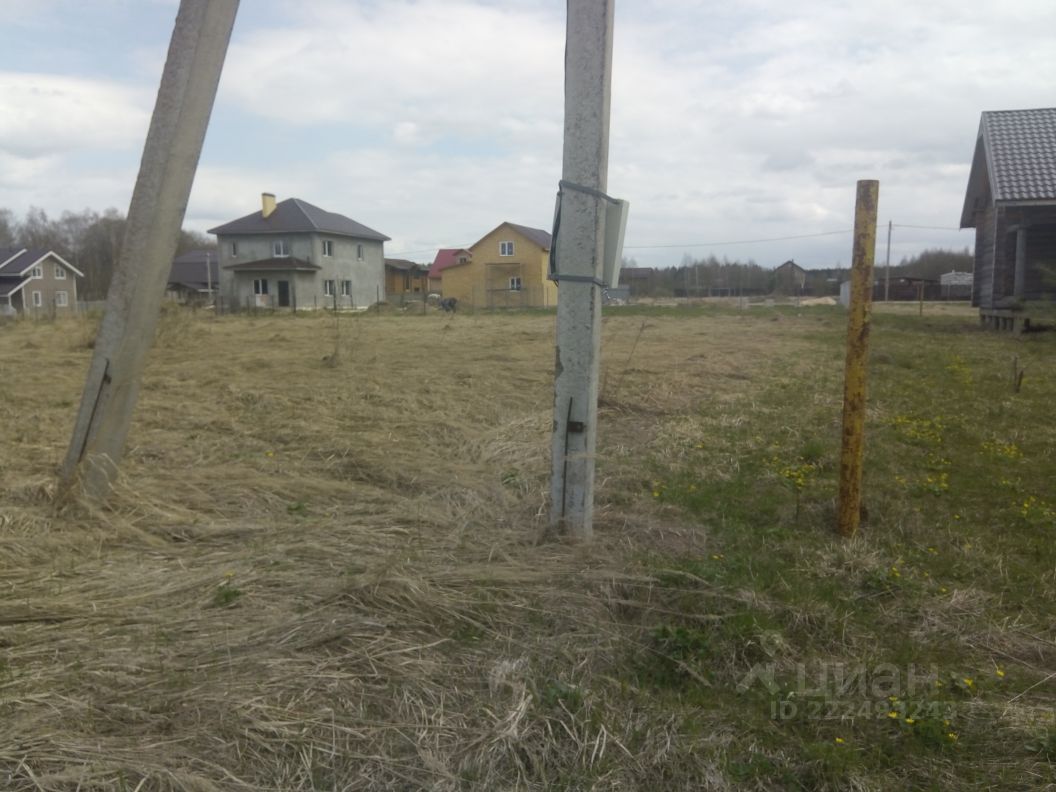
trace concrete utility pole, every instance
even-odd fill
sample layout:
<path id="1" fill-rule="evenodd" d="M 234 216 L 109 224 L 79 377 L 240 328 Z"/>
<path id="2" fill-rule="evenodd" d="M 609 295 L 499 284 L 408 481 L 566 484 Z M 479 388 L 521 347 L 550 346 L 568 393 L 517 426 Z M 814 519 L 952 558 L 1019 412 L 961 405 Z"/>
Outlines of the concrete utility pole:
<path id="1" fill-rule="evenodd" d="M 100 499 L 108 493 L 124 448 L 146 358 L 152 344 L 169 271 L 177 243 L 238 6 L 238 0 L 181 0 L 129 211 L 124 240 L 108 294 L 106 311 L 98 335 L 71 441 L 61 472 L 62 485 L 67 488 L 79 479 L 87 495 Z"/>
<path id="2" fill-rule="evenodd" d="M 559 270 L 551 490 L 551 525 L 582 541 L 592 537 L 599 360 L 601 344 L 601 283 L 603 279 L 606 201 L 596 193 L 605 193 L 607 181 L 614 0 L 569 0 L 567 6 L 565 73 L 565 113 L 562 181 L 580 187 L 563 193 L 558 220 L 560 231 L 554 244 Z"/>

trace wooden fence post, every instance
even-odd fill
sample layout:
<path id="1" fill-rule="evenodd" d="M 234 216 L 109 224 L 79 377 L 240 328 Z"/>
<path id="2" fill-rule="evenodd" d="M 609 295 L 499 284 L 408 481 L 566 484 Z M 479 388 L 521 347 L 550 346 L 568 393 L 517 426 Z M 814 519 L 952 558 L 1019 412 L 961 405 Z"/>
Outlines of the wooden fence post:
<path id="1" fill-rule="evenodd" d="M 837 530 L 845 537 L 853 536 L 859 527 L 861 512 L 861 495 L 868 344 L 873 281 L 879 182 L 874 180 L 862 180 L 857 183 L 855 219 L 845 373 Z"/>

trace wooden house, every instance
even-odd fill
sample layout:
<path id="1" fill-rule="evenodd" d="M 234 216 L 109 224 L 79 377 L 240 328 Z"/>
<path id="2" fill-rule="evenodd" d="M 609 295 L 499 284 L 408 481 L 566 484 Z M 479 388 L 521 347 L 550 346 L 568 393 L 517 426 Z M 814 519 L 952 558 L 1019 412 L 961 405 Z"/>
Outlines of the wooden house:
<path id="1" fill-rule="evenodd" d="M 1030 320 L 1023 310 L 1032 301 L 1056 301 L 1056 108 L 1041 109 L 983 112 L 980 123 L 960 224 L 961 228 L 975 228 L 976 236 L 972 302 L 979 307 L 983 318 L 1006 324 Z"/>
<path id="2" fill-rule="evenodd" d="M 428 271 L 428 284 L 429 292 L 439 294 L 442 287 L 442 273 L 446 268 L 459 264 L 465 264 L 469 262 L 471 255 L 468 249 L 440 249 Z"/>
<path id="3" fill-rule="evenodd" d="M 171 300 L 182 303 L 194 304 L 211 301 L 219 288 L 219 257 L 217 249 L 190 250 L 174 258 L 170 270 L 166 291 L 166 297 Z"/>
<path id="4" fill-rule="evenodd" d="M 790 295 L 800 295 L 804 292 L 804 288 L 807 280 L 807 273 L 805 269 L 790 259 L 774 269 L 774 291 L 779 294 Z"/>
<path id="5" fill-rule="evenodd" d="M 17 315 L 36 318 L 45 318 L 77 314 L 77 277 L 84 277 L 81 272 L 53 251 L 46 249 L 11 248 L 0 250 L 0 315 Z"/>
<path id="6" fill-rule="evenodd" d="M 384 260 L 385 266 L 385 291 L 389 298 L 406 294 L 423 294 L 428 291 L 429 269 L 425 266 L 408 260 L 387 258 Z"/>
<path id="7" fill-rule="evenodd" d="M 552 235 L 547 231 L 507 222 L 503 222 L 470 247 L 468 260 L 450 265 L 442 271 L 442 297 L 457 299 L 460 303 L 490 308 L 512 307 L 544 307 L 557 305 L 557 284 L 548 279 L 548 261 Z"/>

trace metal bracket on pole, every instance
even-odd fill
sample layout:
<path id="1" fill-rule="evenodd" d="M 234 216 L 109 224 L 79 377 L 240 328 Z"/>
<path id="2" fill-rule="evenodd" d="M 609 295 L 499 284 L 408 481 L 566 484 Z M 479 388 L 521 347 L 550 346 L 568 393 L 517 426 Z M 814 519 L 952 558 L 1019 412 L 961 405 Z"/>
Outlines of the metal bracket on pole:
<path id="1" fill-rule="evenodd" d="M 602 191 L 563 178 L 559 183 L 559 189 L 556 198 L 551 244 L 549 256 L 548 279 L 559 284 L 561 281 L 590 283 L 603 289 L 617 287 L 622 256 L 623 238 L 629 206 L 627 201 L 615 198 Z M 558 266 L 557 241 L 560 234 L 562 200 L 564 188 L 588 195 L 606 203 L 606 235 L 602 253 L 604 261 L 603 278 L 589 276 L 561 273 Z"/>

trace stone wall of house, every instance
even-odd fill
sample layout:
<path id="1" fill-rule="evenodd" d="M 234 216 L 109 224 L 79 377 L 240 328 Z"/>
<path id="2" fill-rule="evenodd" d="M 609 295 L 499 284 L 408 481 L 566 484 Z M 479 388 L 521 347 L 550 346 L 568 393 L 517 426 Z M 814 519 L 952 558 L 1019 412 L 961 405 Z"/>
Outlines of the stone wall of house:
<path id="1" fill-rule="evenodd" d="M 278 302 L 280 279 L 289 282 L 291 301 L 300 310 L 334 305 L 333 297 L 326 294 L 325 281 L 333 280 L 339 307 L 365 307 L 385 298 L 383 242 L 315 233 L 309 234 L 220 236 L 220 292 L 229 307 L 244 308 L 255 304 L 254 280 L 262 279 L 268 280 L 268 299 L 260 302 L 269 305 Z M 310 262 L 320 268 L 311 272 L 255 271 L 233 271 L 230 265 L 275 258 L 274 244 L 279 240 L 286 240 L 290 257 Z M 350 281 L 350 294 L 343 294 L 342 283 Z M 324 241 L 331 242 L 330 255 L 324 255 Z"/>

